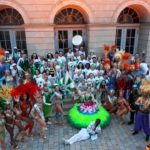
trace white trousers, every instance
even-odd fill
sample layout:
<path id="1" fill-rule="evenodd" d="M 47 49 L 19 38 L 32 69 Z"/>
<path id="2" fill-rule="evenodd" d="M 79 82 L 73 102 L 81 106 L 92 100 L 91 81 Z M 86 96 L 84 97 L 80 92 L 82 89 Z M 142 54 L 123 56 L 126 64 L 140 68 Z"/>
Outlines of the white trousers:
<path id="1" fill-rule="evenodd" d="M 84 128 L 82 129 L 76 134 L 66 141 L 70 144 L 72 144 L 76 142 L 89 139 L 90 137 L 89 132 L 88 134 L 87 129 Z"/>

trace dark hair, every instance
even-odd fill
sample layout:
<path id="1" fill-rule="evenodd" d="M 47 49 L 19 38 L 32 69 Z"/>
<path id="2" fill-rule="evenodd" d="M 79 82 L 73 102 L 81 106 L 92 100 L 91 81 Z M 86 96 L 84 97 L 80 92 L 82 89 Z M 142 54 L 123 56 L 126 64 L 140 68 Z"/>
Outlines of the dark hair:
<path id="1" fill-rule="evenodd" d="M 55 54 L 59 54 L 59 52 L 55 52 Z"/>
<path id="2" fill-rule="evenodd" d="M 36 59 L 38 59 L 38 55 L 35 53 L 34 52 L 31 56 L 32 61 L 33 59 L 33 55 L 36 54 L 35 60 Z"/>
<path id="3" fill-rule="evenodd" d="M 100 88 L 106 88 L 106 81 L 104 80 L 103 79 L 100 85 Z M 105 85 L 101 84 L 104 82 L 105 82 Z"/>
<path id="4" fill-rule="evenodd" d="M 100 124 L 101 120 L 100 119 L 96 119 L 95 123 L 95 127 L 96 127 Z"/>
<path id="5" fill-rule="evenodd" d="M 86 63 L 85 66 L 85 68 L 89 69 L 90 67 L 90 63 Z"/>
<path id="6" fill-rule="evenodd" d="M 52 59 L 53 58 L 54 58 L 53 54 L 52 53 L 48 53 L 47 55 L 47 59 L 51 58 L 48 56 L 50 55 Z"/>
<path id="7" fill-rule="evenodd" d="M 24 94 L 26 94 L 27 98 L 26 101 L 29 102 L 30 95 L 29 94 L 29 93 L 24 93 L 20 98 L 21 101 L 25 100 L 23 98 Z"/>
<path id="8" fill-rule="evenodd" d="M 80 62 L 77 66 L 78 69 L 80 69 L 80 64 L 82 64 L 81 69 L 84 69 L 84 67 L 83 63 Z"/>

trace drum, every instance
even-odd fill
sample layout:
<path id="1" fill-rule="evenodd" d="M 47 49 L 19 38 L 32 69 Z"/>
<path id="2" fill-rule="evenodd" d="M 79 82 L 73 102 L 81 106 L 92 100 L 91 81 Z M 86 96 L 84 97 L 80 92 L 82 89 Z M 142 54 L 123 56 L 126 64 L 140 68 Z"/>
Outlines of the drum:
<path id="1" fill-rule="evenodd" d="M 83 38 L 81 37 L 83 36 L 77 35 L 73 37 L 72 40 L 72 44 L 75 46 L 80 46 L 83 42 Z"/>

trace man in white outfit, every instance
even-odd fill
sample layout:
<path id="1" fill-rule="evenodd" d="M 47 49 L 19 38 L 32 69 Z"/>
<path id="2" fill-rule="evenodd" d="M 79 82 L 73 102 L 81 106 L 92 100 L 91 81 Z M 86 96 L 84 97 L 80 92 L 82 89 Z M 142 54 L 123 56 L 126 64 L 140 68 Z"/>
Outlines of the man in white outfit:
<path id="1" fill-rule="evenodd" d="M 94 122 L 91 122 L 87 128 L 83 128 L 76 134 L 69 139 L 68 140 L 64 139 L 63 140 L 65 144 L 69 144 L 71 145 L 76 142 L 89 139 L 90 138 L 92 140 L 96 140 L 97 138 L 97 134 L 101 132 L 100 123 L 101 122 L 100 119 L 98 119 Z"/>

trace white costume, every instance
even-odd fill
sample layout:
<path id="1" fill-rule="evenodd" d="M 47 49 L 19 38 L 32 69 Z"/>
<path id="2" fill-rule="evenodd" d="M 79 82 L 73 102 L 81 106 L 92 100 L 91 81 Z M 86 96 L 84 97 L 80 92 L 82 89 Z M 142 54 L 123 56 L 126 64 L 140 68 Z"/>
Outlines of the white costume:
<path id="1" fill-rule="evenodd" d="M 97 138 L 97 134 L 101 132 L 101 130 L 100 126 L 97 126 L 94 132 L 95 124 L 95 122 L 91 122 L 89 126 L 87 128 L 83 128 L 76 134 L 69 139 L 65 141 L 66 143 L 71 144 L 72 144 L 79 141 L 86 140 L 90 138 L 92 140 L 96 140 Z"/>

